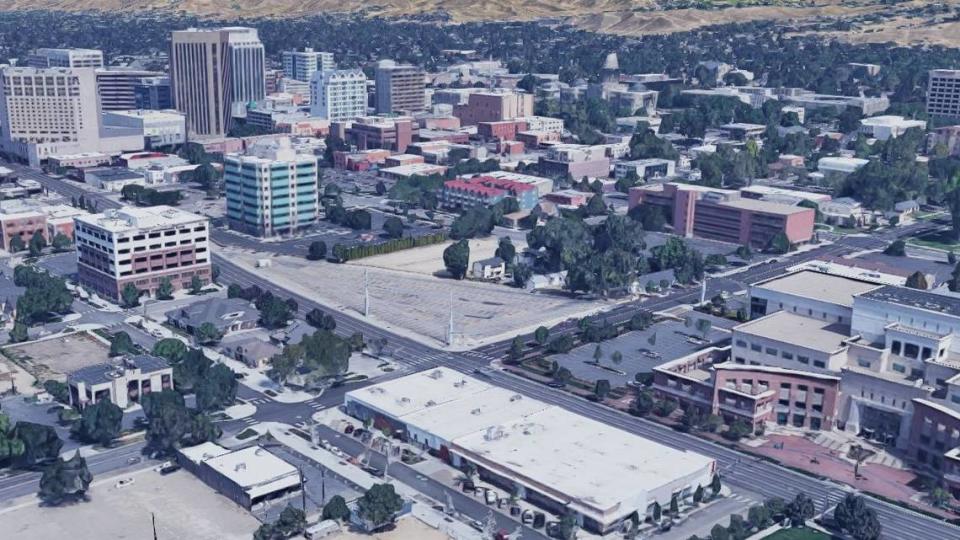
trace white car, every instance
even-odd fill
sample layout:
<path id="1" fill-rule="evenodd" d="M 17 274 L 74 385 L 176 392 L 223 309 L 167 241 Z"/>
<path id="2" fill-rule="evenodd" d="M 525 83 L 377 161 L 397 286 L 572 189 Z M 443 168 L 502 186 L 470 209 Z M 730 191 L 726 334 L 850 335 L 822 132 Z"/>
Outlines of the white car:
<path id="1" fill-rule="evenodd" d="M 166 461 L 154 467 L 154 471 L 159 472 L 165 468 L 173 466 L 173 462 L 169 461 Z"/>
<path id="2" fill-rule="evenodd" d="M 132 478 L 125 478 L 127 479 L 122 479 L 118 481 L 115 485 L 116 488 L 123 488 L 129 486 L 133 484 L 135 480 Z"/>

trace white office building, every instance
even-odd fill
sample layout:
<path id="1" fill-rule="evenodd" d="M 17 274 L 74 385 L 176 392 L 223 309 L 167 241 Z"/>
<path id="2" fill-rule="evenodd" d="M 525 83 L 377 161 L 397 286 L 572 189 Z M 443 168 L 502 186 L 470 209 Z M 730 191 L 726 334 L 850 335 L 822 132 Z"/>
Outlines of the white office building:
<path id="1" fill-rule="evenodd" d="M 108 111 L 103 113 L 103 126 L 132 129 L 143 135 L 146 146 L 153 148 L 184 144 L 186 140 L 186 119 L 183 113 L 173 110 L 128 110 L 124 111 Z"/>
<path id="2" fill-rule="evenodd" d="M 314 224 L 319 215 L 318 163 L 315 155 L 297 153 L 288 138 L 282 138 L 275 141 L 264 142 L 253 145 L 246 155 L 229 153 L 224 159 L 227 217 L 230 228 L 261 236 L 292 233 Z"/>
<path id="3" fill-rule="evenodd" d="M 928 85 L 926 99 L 927 114 L 931 117 L 940 117 L 956 119 L 960 117 L 960 70 L 942 69 L 929 71 L 928 78 Z"/>
<path id="4" fill-rule="evenodd" d="M 311 115 L 317 117 L 335 121 L 351 120 L 366 115 L 367 107 L 367 78 L 361 70 L 323 70 L 315 73 L 310 81 L 310 93 Z"/>
<path id="5" fill-rule="evenodd" d="M 26 66 L 36 68 L 62 67 L 67 68 L 101 68 L 105 65 L 103 52 L 95 49 L 61 48 L 40 48 L 30 52 L 27 58 Z"/>
<path id="6" fill-rule="evenodd" d="M 282 51 L 282 60 L 284 77 L 304 82 L 308 82 L 312 80 L 316 72 L 336 69 L 333 53 L 319 51 L 315 51 L 311 48 L 305 48 L 301 50 Z"/>
<path id="7" fill-rule="evenodd" d="M 917 128 L 925 131 L 927 123 L 921 120 L 906 119 L 902 116 L 892 115 L 874 116 L 860 120 L 860 125 L 859 132 L 868 136 L 883 141 L 903 135 L 907 130 Z"/>

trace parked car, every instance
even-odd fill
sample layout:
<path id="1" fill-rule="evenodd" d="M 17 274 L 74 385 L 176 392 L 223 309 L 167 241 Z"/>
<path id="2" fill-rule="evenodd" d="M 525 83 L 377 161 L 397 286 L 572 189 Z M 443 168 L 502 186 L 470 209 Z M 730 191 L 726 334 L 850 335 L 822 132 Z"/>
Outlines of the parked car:
<path id="1" fill-rule="evenodd" d="M 164 467 L 159 471 L 161 475 L 168 475 L 173 473 L 181 469 L 180 465 L 175 464 L 171 464 L 171 465 Z M 306 480 L 304 478 L 304 483 Z"/>
<path id="2" fill-rule="evenodd" d="M 123 488 L 133 484 L 135 480 L 132 478 L 125 478 L 127 479 L 122 479 L 118 481 L 115 485 L 116 488 Z"/>

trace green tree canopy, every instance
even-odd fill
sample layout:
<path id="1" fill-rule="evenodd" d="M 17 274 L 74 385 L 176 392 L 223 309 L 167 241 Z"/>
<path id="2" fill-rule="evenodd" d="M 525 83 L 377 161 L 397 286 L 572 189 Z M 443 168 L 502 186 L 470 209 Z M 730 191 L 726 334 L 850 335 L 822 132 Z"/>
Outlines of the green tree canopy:
<path id="1" fill-rule="evenodd" d="M 469 266 L 470 249 L 467 240 L 463 239 L 445 248 L 443 255 L 444 264 L 450 274 L 456 279 L 462 279 L 466 276 Z"/>
<path id="2" fill-rule="evenodd" d="M 376 530 L 392 522 L 397 512 L 401 511 L 403 504 L 403 499 L 395 492 L 393 484 L 375 484 L 363 494 L 357 502 L 357 508 L 359 517 L 370 523 L 370 530 Z"/>
<path id="3" fill-rule="evenodd" d="M 106 446 L 113 442 L 120 434 L 123 415 L 123 410 L 108 399 L 104 399 L 82 409 L 80 420 L 73 425 L 72 434 L 82 442 L 87 443 L 93 443 Z"/>
<path id="4" fill-rule="evenodd" d="M 66 461 L 58 457 L 55 461 L 44 469 L 39 485 L 39 491 L 38 495 L 45 504 L 52 505 L 58 505 L 66 501 L 84 496 L 93 478 L 84 459 L 77 450 L 72 458 Z"/>

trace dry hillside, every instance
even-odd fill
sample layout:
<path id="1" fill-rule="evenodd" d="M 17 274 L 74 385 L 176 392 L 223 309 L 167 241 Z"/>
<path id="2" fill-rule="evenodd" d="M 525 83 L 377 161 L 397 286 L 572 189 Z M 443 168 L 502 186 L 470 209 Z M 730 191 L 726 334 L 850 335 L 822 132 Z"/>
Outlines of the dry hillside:
<path id="1" fill-rule="evenodd" d="M 708 25 L 755 20 L 801 21 L 824 17 L 851 17 L 890 10 L 878 0 L 774 0 L 772 6 L 751 6 L 714 10 L 690 9 L 669 9 L 655 10 L 657 6 L 670 5 L 671 0 L 378 0 L 373 1 L 355 0 L 0 0 L 0 10 L 48 9 L 69 11 L 88 10 L 134 12 L 148 10 L 177 11 L 218 19 L 231 19 L 239 17 L 294 17 L 326 13 L 364 12 L 371 15 L 399 18 L 442 11 L 448 13 L 454 22 L 489 20 L 527 20 L 545 18 L 563 18 L 586 30 L 625 35 L 637 35 L 690 30 Z M 925 32 L 915 25 L 909 37 L 897 35 L 897 28 L 872 29 L 854 38 L 859 41 L 884 41 L 892 38 L 901 41 L 944 41 L 944 36 L 936 32 Z M 900 10 L 930 3 L 925 0 L 912 0 L 895 5 Z M 955 29 L 948 28 L 950 36 L 946 41 L 954 41 Z M 960 0 L 943 0 L 947 3 L 960 5 Z M 738 4 L 750 4 L 752 0 L 738 0 Z M 729 0 L 713 0 L 716 5 Z"/>

